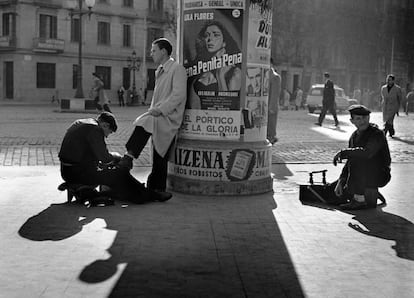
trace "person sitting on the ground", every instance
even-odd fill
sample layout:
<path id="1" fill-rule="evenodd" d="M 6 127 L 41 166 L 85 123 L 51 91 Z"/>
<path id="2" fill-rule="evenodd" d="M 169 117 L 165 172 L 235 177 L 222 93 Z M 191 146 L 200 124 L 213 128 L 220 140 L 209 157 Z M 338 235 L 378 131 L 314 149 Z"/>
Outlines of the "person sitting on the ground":
<path id="1" fill-rule="evenodd" d="M 61 175 L 64 181 L 69 184 L 78 184 L 95 186 L 102 185 L 108 186 L 111 190 L 113 196 L 137 203 L 142 203 L 150 201 L 165 201 L 171 198 L 171 194 L 157 192 L 149 190 L 131 175 L 128 168 L 116 166 L 116 164 L 121 158 L 120 153 L 109 153 L 104 139 L 117 130 L 117 125 L 115 117 L 110 112 L 104 112 L 99 115 L 97 119 L 90 118 L 76 120 L 67 130 L 61 145 L 59 156 L 61 164 Z"/>
<path id="2" fill-rule="evenodd" d="M 349 142 L 349 147 L 338 152 L 333 159 L 333 164 L 335 165 L 345 159 L 347 160 L 335 188 L 335 193 L 338 197 L 342 196 L 347 192 L 350 196 L 350 202 L 340 206 L 345 210 L 351 210 L 362 209 L 376 206 L 376 202 L 377 198 L 381 198 L 377 188 L 385 186 L 391 180 L 390 169 L 391 159 L 388 144 L 383 131 L 379 129 L 377 125 L 370 123 L 370 110 L 362 105 L 353 105 L 348 108 L 351 115 L 350 121 L 355 125 L 357 129 L 351 136 Z"/>

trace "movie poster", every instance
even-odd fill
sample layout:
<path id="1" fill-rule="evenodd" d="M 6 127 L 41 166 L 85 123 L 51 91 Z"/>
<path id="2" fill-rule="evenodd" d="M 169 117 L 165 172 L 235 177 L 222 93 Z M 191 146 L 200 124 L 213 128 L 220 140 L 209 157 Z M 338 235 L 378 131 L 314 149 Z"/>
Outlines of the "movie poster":
<path id="1" fill-rule="evenodd" d="M 204 1 L 184 0 L 183 11 L 183 61 L 188 75 L 187 88 L 187 102 L 185 116 L 187 120 L 180 133 L 183 138 L 210 139 L 238 139 L 240 135 L 240 93 L 242 77 L 241 67 L 243 58 L 242 51 L 242 37 L 244 1 Z M 204 122 L 200 119 L 211 119 L 212 116 L 218 119 L 225 119 L 225 124 L 221 121 Z"/>
<path id="2" fill-rule="evenodd" d="M 249 142 L 265 140 L 267 136 L 268 100 L 269 80 L 271 36 L 272 16 L 271 7 L 263 1 L 251 1 L 249 6 L 248 29 L 247 63 L 246 74 L 246 90 L 245 105 L 242 110 L 243 137 L 245 141 Z"/>

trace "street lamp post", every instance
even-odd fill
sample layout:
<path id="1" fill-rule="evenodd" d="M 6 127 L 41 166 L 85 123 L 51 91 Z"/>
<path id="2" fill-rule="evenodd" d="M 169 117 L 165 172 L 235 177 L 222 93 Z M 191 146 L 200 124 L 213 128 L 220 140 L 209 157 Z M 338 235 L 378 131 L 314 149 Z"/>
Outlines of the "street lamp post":
<path id="1" fill-rule="evenodd" d="M 135 51 L 135 49 L 132 53 L 132 56 L 127 57 L 128 67 L 131 71 L 132 69 L 133 74 L 132 87 L 132 99 L 131 104 L 133 104 L 137 99 L 136 85 L 135 78 L 135 72 L 138 71 L 139 71 L 140 65 L 140 60 L 139 62 Z"/>
<path id="2" fill-rule="evenodd" d="M 95 0 L 85 0 L 85 3 L 88 8 L 88 11 L 82 11 L 83 0 L 67 0 L 67 5 L 69 9 L 69 14 L 72 20 L 73 16 L 77 15 L 79 18 L 78 34 L 79 38 L 78 45 L 78 55 L 77 78 L 77 87 L 75 95 L 75 98 L 84 98 L 83 88 L 82 83 L 82 16 L 86 14 L 90 17 L 92 13 L 92 8 L 95 4 Z M 76 6 L 76 1 L 78 2 Z"/>

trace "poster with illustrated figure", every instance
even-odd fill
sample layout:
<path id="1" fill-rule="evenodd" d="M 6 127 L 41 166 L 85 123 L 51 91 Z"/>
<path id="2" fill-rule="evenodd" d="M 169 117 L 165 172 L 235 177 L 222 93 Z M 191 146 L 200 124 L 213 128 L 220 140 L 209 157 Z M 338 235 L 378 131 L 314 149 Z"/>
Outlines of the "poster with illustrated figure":
<path id="1" fill-rule="evenodd" d="M 183 64 L 188 75 L 187 89 L 186 119 L 188 119 L 187 128 L 180 133 L 185 138 L 212 139 L 236 139 L 240 137 L 240 95 L 242 76 L 241 66 L 243 57 L 242 52 L 242 37 L 244 1 L 199 1 L 185 0 L 183 4 Z M 215 110 L 220 117 L 224 113 L 227 118 L 231 118 L 224 127 L 220 124 L 210 123 L 206 125 L 197 120 L 214 115 Z M 218 125 L 215 129 L 211 125 Z"/>
<path id="2" fill-rule="evenodd" d="M 244 141 L 258 141 L 266 139 L 267 130 L 268 106 L 267 97 L 260 97 L 246 96 L 246 107 L 242 111 L 242 118 L 244 130 Z"/>
<path id="3" fill-rule="evenodd" d="M 268 99 L 268 75 L 269 67 L 264 67 L 260 64 L 248 64 L 246 72 L 246 91 L 245 106 L 242 110 L 242 119 L 244 139 L 246 141 L 258 141 L 266 139 L 267 125 Z"/>

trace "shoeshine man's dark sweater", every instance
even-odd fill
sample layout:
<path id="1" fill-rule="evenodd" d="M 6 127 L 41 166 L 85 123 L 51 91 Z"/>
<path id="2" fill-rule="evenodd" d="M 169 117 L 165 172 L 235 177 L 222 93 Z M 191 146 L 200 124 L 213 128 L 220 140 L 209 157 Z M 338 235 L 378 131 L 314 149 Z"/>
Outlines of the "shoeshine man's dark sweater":
<path id="1" fill-rule="evenodd" d="M 100 161 L 104 163 L 108 163 L 113 159 L 112 155 L 108 152 L 107 146 L 105 142 L 105 137 L 104 132 L 98 124 L 97 120 L 91 118 L 89 119 L 80 119 L 75 121 L 68 129 L 63 139 L 59 154 L 60 161 L 68 164 L 85 166 L 90 165 L 95 166 Z"/>

